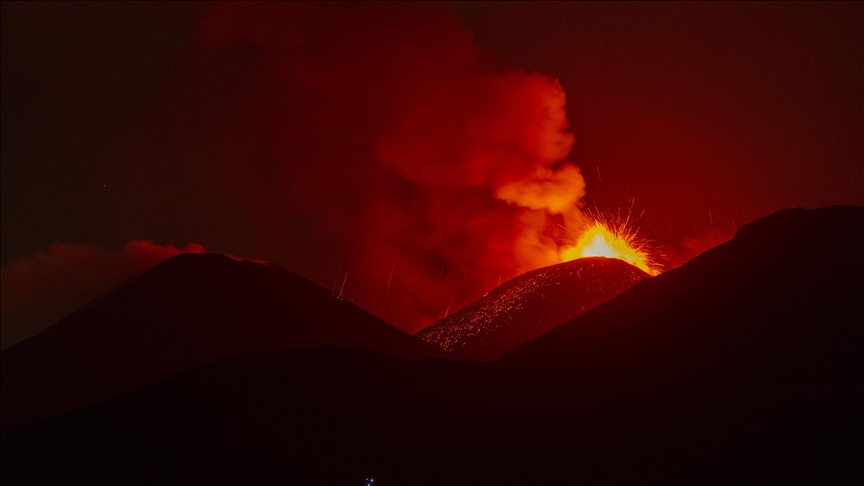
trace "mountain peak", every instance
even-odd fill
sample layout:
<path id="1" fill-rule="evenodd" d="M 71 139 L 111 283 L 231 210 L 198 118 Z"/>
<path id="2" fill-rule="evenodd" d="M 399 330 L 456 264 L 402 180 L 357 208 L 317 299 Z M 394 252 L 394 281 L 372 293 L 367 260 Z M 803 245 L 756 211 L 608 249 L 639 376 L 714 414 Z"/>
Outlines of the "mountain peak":
<path id="1" fill-rule="evenodd" d="M 331 345 L 364 347 L 387 354 L 410 359 L 434 357 L 442 353 L 310 281 L 273 263 L 245 260 L 219 254 L 181 254 L 168 259 L 113 292 L 67 316 L 43 332 L 2 352 L 2 423 L 32 418 L 47 417 L 91 404 L 172 375 L 231 356 L 252 352 L 266 353 L 285 349 Z"/>

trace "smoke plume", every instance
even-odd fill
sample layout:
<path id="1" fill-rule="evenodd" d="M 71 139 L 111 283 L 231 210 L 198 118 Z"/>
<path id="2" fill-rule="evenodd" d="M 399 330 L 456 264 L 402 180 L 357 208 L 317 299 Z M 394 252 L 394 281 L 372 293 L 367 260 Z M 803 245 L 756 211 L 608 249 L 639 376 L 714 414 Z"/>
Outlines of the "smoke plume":
<path id="1" fill-rule="evenodd" d="M 200 241 L 207 246 L 253 258 L 273 260 L 339 293 L 406 331 L 413 332 L 454 311 L 508 278 L 560 260 L 558 248 L 567 232 L 560 229 L 580 221 L 585 185 L 577 165 L 566 160 L 574 143 L 565 112 L 566 96 L 556 78 L 498 66 L 490 54 L 474 46 L 470 34 L 441 6 L 381 4 L 214 4 L 201 9 L 190 47 L 165 80 L 156 101 L 133 114 L 110 150 L 107 165 L 119 223 L 128 233 L 170 241 Z"/>

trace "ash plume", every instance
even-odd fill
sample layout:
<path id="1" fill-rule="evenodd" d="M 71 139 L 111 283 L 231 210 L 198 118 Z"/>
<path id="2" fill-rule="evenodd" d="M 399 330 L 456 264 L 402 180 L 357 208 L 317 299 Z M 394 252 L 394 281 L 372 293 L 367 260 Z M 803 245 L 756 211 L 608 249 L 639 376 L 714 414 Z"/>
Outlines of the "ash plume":
<path id="1" fill-rule="evenodd" d="M 175 219 L 208 226 L 197 233 L 183 231 L 186 239 L 246 256 L 276 261 L 336 291 L 403 330 L 413 332 L 454 311 L 513 275 L 558 261 L 556 227 L 567 219 L 577 219 L 585 185 L 578 168 L 566 160 L 574 142 L 565 113 L 566 96 L 557 80 L 541 74 L 497 67 L 491 56 L 474 45 L 469 33 L 447 12 L 438 6 L 332 5 L 210 4 L 200 12 L 196 34 L 179 70 L 165 83 L 160 102 L 138 114 L 126 133 L 154 133 L 143 145 L 172 146 L 161 160 L 124 151 L 109 166 L 117 186 L 116 200 L 134 234 L 177 233 L 152 215 L 154 209 L 138 202 L 154 187 L 165 204 L 180 210 Z M 146 188 L 134 184 L 143 179 L 155 181 Z"/>
<path id="2" fill-rule="evenodd" d="M 492 54 L 475 46 L 469 33 L 444 6 L 423 4 L 328 4 L 211 3 L 185 8 L 192 27 L 184 49 L 162 74 L 152 95 L 109 132 L 103 149 L 105 189 L 118 233 L 135 238 L 177 242 L 196 241 L 212 250 L 276 262 L 338 293 L 405 331 L 413 332 L 454 311 L 516 274 L 558 262 L 561 228 L 579 220 L 585 185 L 578 167 L 567 159 L 574 142 L 565 111 L 566 96 L 556 78 L 499 66 Z"/>

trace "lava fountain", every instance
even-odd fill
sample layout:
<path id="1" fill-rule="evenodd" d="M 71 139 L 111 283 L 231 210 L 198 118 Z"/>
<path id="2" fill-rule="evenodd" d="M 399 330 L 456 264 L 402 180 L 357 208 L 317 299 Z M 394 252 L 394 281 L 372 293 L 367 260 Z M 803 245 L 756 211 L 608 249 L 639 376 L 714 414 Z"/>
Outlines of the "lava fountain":
<path id="1" fill-rule="evenodd" d="M 590 222 L 578 238 L 575 245 L 562 247 L 560 253 L 560 257 L 562 262 L 588 257 L 599 257 L 614 258 L 622 260 L 653 276 L 657 275 L 661 272 L 660 267 L 653 259 L 650 245 L 646 240 L 639 236 L 638 230 L 633 226 L 630 217 L 592 215 Z"/>

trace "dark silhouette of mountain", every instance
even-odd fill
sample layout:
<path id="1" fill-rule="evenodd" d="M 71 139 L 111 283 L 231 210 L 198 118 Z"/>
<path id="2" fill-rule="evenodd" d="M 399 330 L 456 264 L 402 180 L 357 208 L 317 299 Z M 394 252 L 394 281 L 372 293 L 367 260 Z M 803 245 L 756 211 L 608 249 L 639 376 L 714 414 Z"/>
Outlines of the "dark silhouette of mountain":
<path id="1" fill-rule="evenodd" d="M 493 363 L 436 359 L 410 361 L 358 348 L 329 347 L 237 356 L 187 372 L 82 411 L 38 423 L 18 423 L 3 428 L 0 443 L 3 484 L 185 484 L 218 483 L 269 484 L 360 484 L 368 476 L 381 485 L 639 484 L 862 484 L 864 440 L 864 367 L 862 363 L 864 308 L 864 207 L 785 210 L 741 228 L 735 238 L 679 268 L 641 282 L 618 297 L 522 345 Z"/>
<path id="2" fill-rule="evenodd" d="M 734 239 L 697 257 L 680 268 L 643 281 L 619 297 L 519 347 L 493 364 L 499 374 L 511 377 L 513 389 L 536 396 L 533 406 L 541 410 L 570 404 L 559 425 L 547 428 L 546 452 L 532 455 L 539 461 L 566 462 L 558 447 L 574 442 L 572 434 L 577 429 L 586 440 L 569 449 L 570 454 L 616 455 L 634 460 L 617 471 L 593 471 L 594 481 L 667 483 L 666 477 L 685 483 L 859 484 L 864 478 L 864 392 L 864 359 L 864 208 L 843 206 L 811 210 L 783 210 L 739 229 Z M 597 414 L 603 403 L 601 423 L 575 418 Z M 523 427 L 541 426 L 533 417 Z"/>
<path id="3" fill-rule="evenodd" d="M 43 418 L 87 406 L 189 369 L 235 355 L 251 352 L 269 352 L 289 348 L 329 345 L 362 346 L 385 353 L 408 358 L 424 358 L 440 355 L 438 351 L 313 283 L 274 264 L 239 260 L 216 254 L 183 254 L 171 258 L 96 302 L 75 312 L 41 333 L 0 353 L 2 384 L 2 422 L 6 423 L 26 419 Z"/>
<path id="4" fill-rule="evenodd" d="M 543 334 L 566 321 L 611 299 L 649 275 L 622 260 L 596 257 L 579 259 L 535 270 L 509 280 L 468 306 L 416 333 L 416 336 L 449 352 L 454 359 L 468 358 L 483 361 L 493 361 L 520 344 Z"/>

